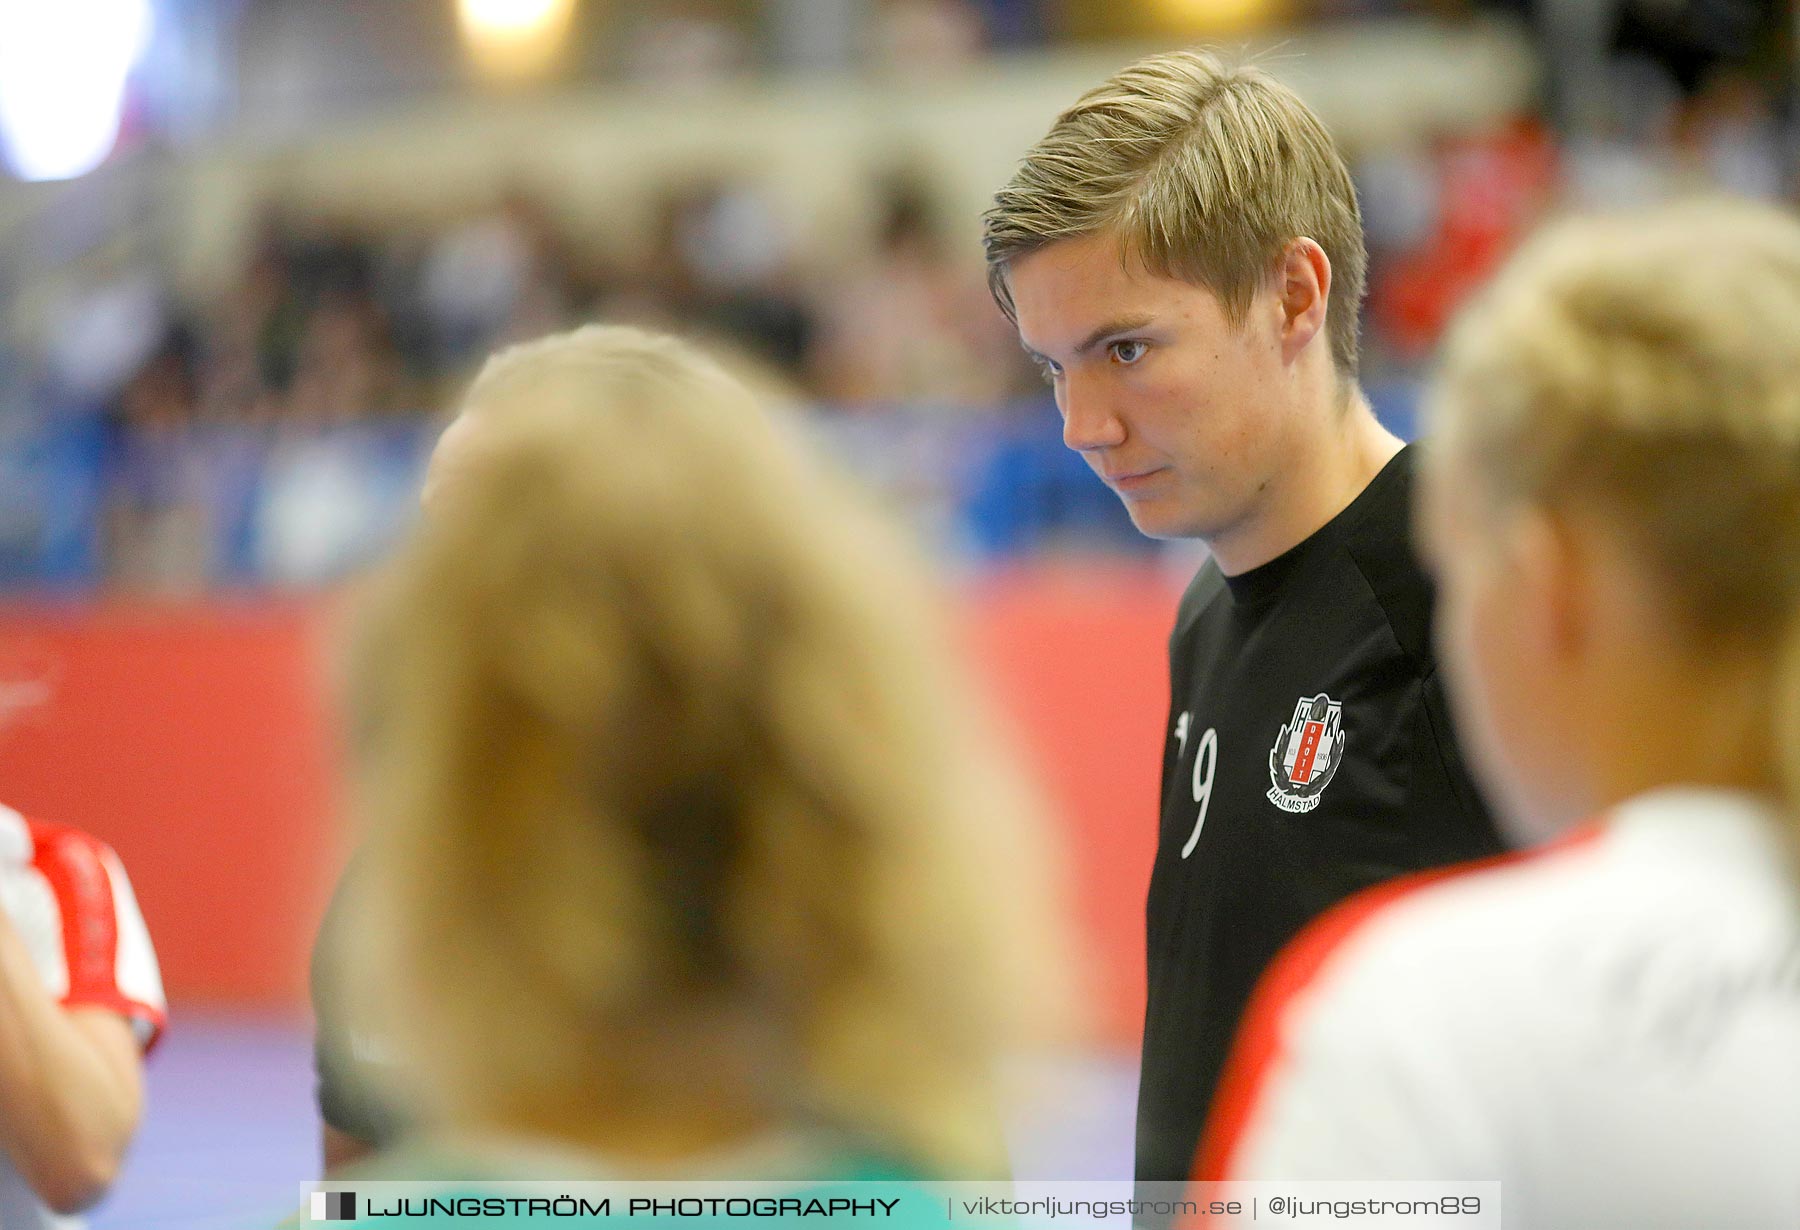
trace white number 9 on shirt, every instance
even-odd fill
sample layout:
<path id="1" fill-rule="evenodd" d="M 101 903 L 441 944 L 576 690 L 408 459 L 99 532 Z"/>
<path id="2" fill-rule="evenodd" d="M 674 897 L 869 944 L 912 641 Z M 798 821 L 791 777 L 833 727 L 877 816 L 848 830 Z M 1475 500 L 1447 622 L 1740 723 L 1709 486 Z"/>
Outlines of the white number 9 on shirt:
<path id="1" fill-rule="evenodd" d="M 1217 754 L 1217 739 L 1216 728 L 1207 728 L 1197 748 L 1192 777 L 1192 790 L 1194 802 L 1199 805 L 1193 829 L 1181 851 L 1180 858 L 1185 859 L 1190 856 L 1196 845 L 1205 821 L 1211 793 Z"/>

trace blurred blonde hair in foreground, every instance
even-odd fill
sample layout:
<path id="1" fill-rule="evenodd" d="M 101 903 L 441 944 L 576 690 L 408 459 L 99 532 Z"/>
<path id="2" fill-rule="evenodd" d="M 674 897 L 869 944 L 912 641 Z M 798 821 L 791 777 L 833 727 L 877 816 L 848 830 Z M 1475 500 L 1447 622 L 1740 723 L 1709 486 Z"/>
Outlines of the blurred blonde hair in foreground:
<path id="1" fill-rule="evenodd" d="M 1046 891 L 1044 844 L 1021 779 L 972 706 L 926 588 L 899 540 L 770 420 L 739 383 L 689 345 L 629 328 L 591 327 L 510 349 L 490 362 L 469 393 L 463 417 L 478 443 L 372 597 L 355 660 L 359 795 L 369 832 L 372 893 L 357 982 L 407 1058 L 410 1101 L 429 1119 L 572 1140 L 625 1156 L 657 1134 L 680 1141 L 682 1114 L 710 1111 L 779 1127 L 815 1120 L 891 1146 L 933 1174 L 990 1175 L 1004 1165 L 992 1100 L 995 1053 L 1064 1008 L 1056 971 L 1068 958 Z"/>
<path id="2" fill-rule="evenodd" d="M 1771 745 L 1789 815 L 1800 819 L 1800 220 L 1774 208 L 1720 200 L 1692 202 L 1635 215 L 1574 219 L 1552 227 L 1519 257 L 1460 323 L 1448 345 L 1434 402 L 1434 448 L 1474 477 L 1496 506 L 1580 507 L 1605 513 L 1626 535 L 1687 643 L 1715 654 L 1740 653 L 1769 664 L 1762 679 Z"/>

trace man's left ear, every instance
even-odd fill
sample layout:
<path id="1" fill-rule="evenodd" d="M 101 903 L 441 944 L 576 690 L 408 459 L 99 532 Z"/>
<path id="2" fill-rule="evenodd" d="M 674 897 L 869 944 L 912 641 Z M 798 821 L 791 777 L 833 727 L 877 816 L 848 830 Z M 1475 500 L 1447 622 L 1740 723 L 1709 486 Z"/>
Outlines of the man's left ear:
<path id="1" fill-rule="evenodd" d="M 1284 251 L 1277 273 L 1281 308 L 1281 336 L 1284 361 L 1292 361 L 1324 330 L 1332 274 L 1329 259 L 1319 244 L 1310 238 L 1302 237 L 1291 242 Z"/>

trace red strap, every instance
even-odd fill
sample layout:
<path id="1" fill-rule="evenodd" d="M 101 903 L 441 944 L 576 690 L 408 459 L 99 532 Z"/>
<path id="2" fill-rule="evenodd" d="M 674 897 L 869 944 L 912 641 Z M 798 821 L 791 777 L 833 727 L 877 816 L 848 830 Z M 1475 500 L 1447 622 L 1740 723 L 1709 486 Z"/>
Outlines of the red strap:
<path id="1" fill-rule="evenodd" d="M 121 998 L 116 981 L 118 930 L 111 879 L 104 862 L 105 844 L 79 830 L 28 821 L 34 847 L 33 866 L 49 884 L 61 914 L 68 987 L 64 1002 L 101 1003 Z"/>

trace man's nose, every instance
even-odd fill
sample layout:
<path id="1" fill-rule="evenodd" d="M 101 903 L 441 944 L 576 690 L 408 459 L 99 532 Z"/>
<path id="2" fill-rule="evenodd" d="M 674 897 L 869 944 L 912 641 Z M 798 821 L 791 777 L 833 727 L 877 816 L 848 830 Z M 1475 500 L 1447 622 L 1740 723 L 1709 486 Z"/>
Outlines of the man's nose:
<path id="1" fill-rule="evenodd" d="M 1087 452 L 1116 446 L 1124 442 L 1124 426 L 1107 399 L 1097 390 L 1071 377 L 1066 380 L 1060 401 L 1063 423 L 1063 441 L 1069 449 L 1079 452 Z"/>

